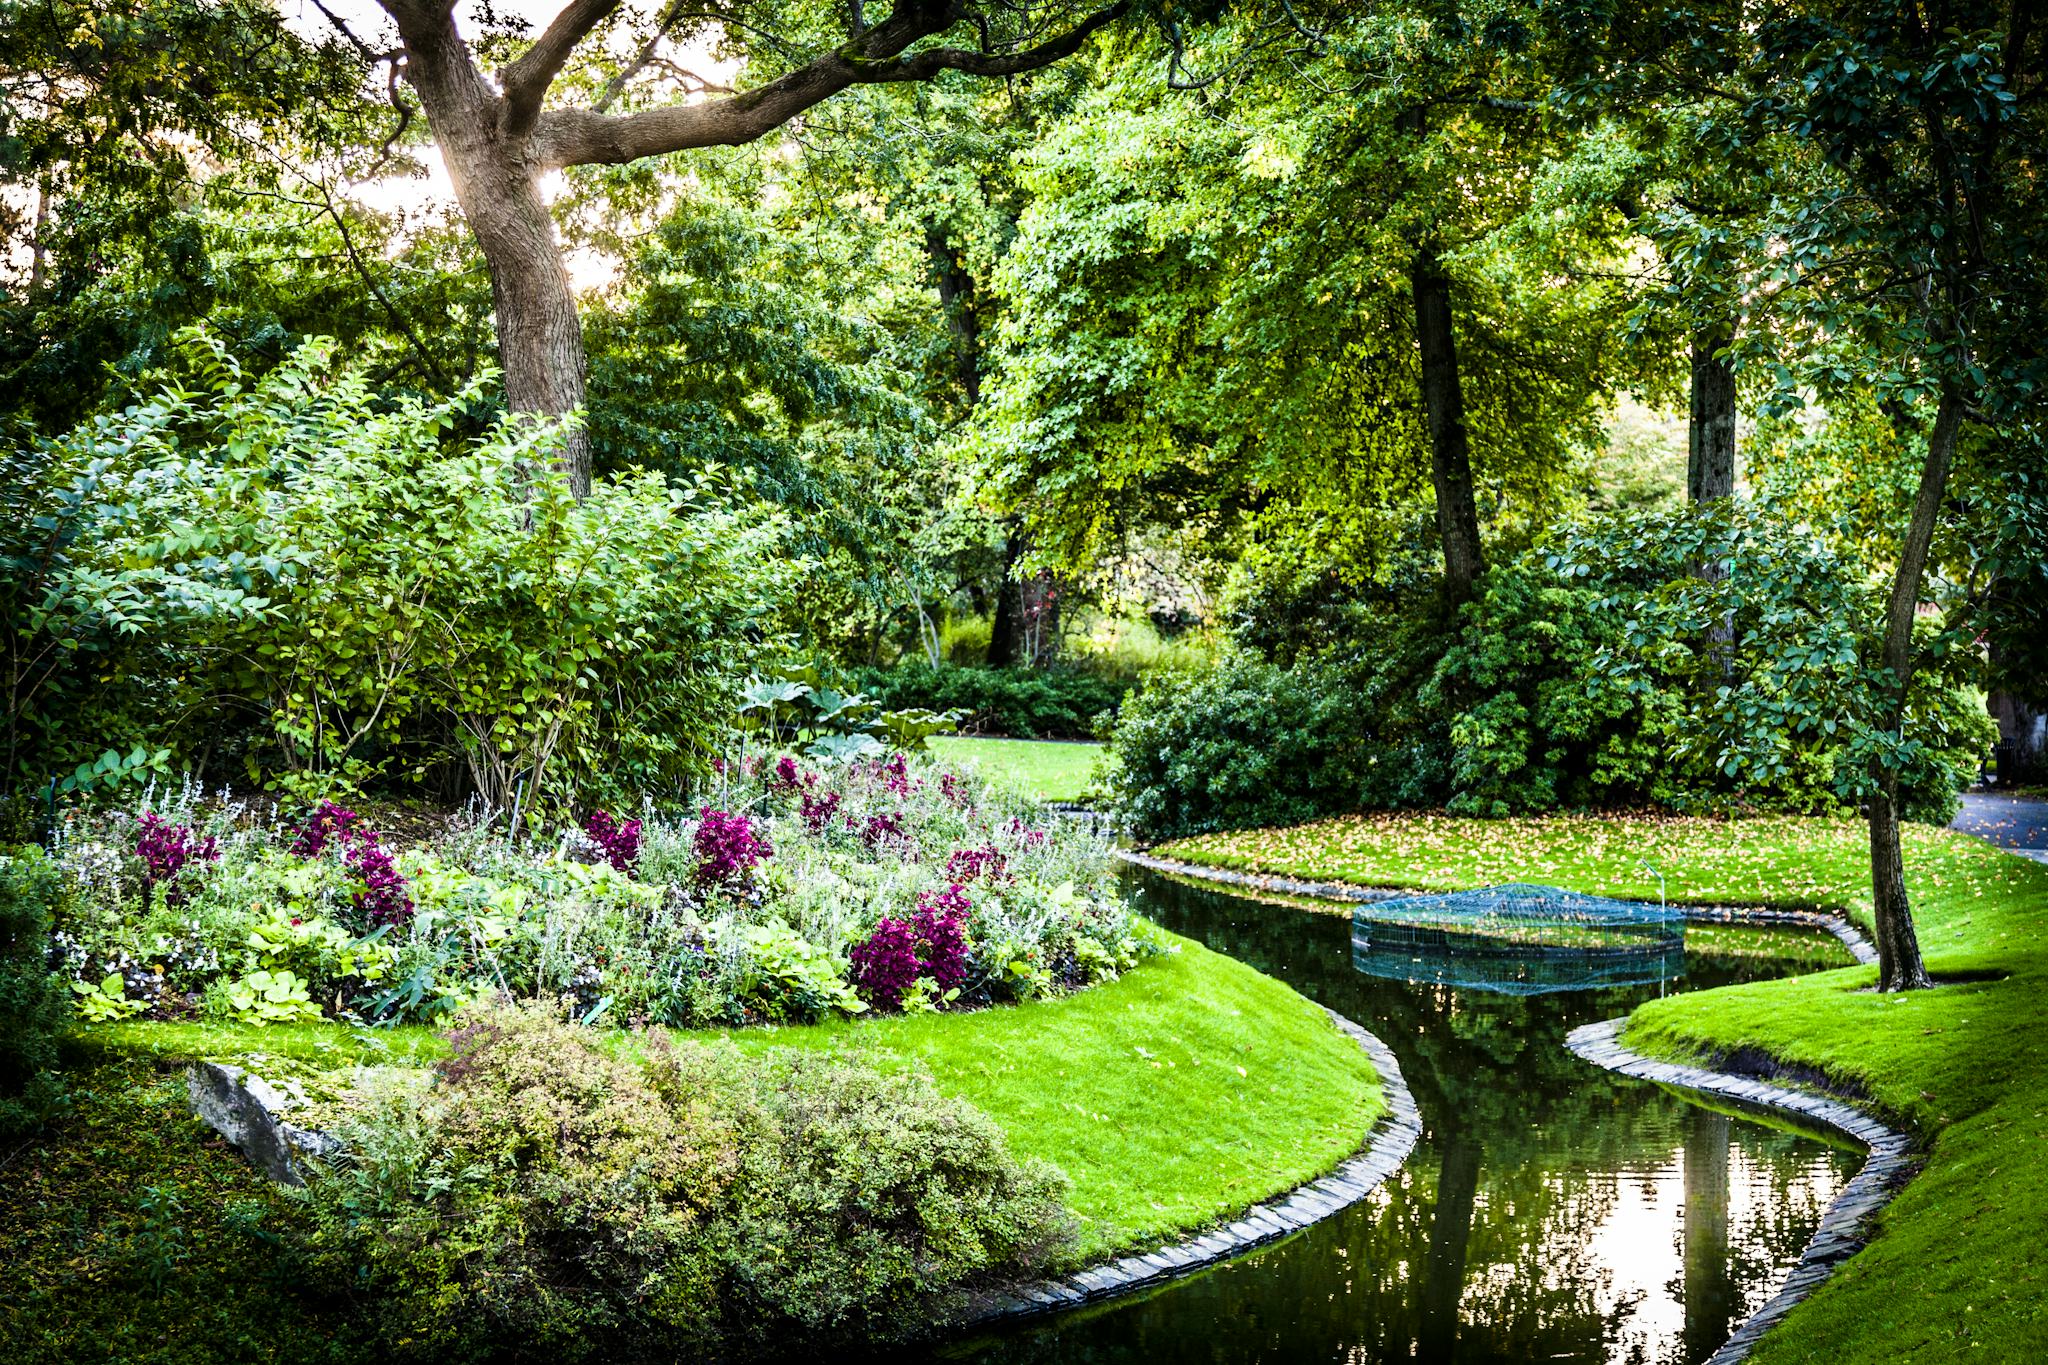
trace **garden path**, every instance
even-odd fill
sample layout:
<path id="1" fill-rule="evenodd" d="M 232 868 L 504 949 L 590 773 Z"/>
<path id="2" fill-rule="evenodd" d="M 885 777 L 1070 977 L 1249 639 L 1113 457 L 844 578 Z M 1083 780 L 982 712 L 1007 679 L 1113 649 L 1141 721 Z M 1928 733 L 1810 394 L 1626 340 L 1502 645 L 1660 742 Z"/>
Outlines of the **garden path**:
<path id="1" fill-rule="evenodd" d="M 1952 827 L 2040 862 L 2048 863 L 2048 800 L 1975 792 L 1962 795 L 1962 810 L 1951 823 Z"/>

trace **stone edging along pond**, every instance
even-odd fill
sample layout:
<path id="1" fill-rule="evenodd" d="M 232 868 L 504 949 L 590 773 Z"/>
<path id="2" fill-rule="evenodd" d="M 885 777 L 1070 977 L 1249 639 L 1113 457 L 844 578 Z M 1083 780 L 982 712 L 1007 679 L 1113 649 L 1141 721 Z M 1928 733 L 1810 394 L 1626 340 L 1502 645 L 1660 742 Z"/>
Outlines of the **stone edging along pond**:
<path id="1" fill-rule="evenodd" d="M 1619 1041 L 1625 1018 L 1583 1025 L 1567 1035 L 1567 1047 L 1582 1059 L 1616 1073 L 1787 1113 L 1844 1134 L 1869 1149 L 1864 1167 L 1829 1207 L 1798 1262 L 1777 1294 L 1737 1328 L 1706 1365 L 1736 1365 L 1746 1359 L 1767 1330 L 1829 1277 L 1834 1268 L 1866 1244 L 1871 1222 L 1913 1169 L 1912 1143 L 1906 1136 L 1850 1104 L 1823 1096 L 1699 1067 L 1657 1060 L 1627 1048 Z"/>
<path id="2" fill-rule="evenodd" d="M 1128 849 L 1115 849 L 1116 855 L 1126 863 L 1164 874 L 1254 890 L 1340 902 L 1365 903 L 1430 893 L 1407 889 L 1364 886 L 1345 882 L 1302 880 L 1282 875 L 1250 873 L 1158 857 Z M 1689 923 L 1764 927 L 1778 926 L 1818 928 L 1840 940 L 1860 965 L 1877 965 L 1877 951 L 1860 930 L 1843 917 L 1821 911 L 1738 905 L 1680 905 Z"/>
<path id="3" fill-rule="evenodd" d="M 1008 1289 L 975 1304 L 958 1327 L 986 1327 L 1036 1315 L 1062 1311 L 1149 1288 L 1211 1266 L 1289 1236 L 1364 1199 L 1402 1164 L 1420 1137 L 1422 1120 L 1392 1051 L 1370 1033 L 1331 1010 L 1332 1022 L 1364 1051 L 1378 1073 L 1385 1110 L 1375 1122 L 1360 1149 L 1331 1172 L 1264 1203 L 1253 1206 L 1227 1224 L 1201 1236 L 1153 1251 L 1129 1255 L 1058 1278 Z"/>

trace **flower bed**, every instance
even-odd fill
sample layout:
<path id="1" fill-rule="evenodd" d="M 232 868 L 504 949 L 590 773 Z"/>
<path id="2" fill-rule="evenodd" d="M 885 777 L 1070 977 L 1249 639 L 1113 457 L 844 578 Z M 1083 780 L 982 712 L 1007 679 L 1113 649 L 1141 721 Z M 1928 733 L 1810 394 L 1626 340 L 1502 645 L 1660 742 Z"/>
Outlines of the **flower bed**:
<path id="1" fill-rule="evenodd" d="M 401 848 L 362 814 L 327 802 L 295 818 L 254 819 L 247 806 L 190 792 L 68 822 L 56 852 L 69 886 L 58 913 L 52 951 L 88 1020 L 204 1017 L 255 1022 L 437 1023 L 477 998 L 506 995 L 563 1004 L 583 1023 L 719 1026 L 816 1021 L 835 1013 L 961 1009 L 1070 991 L 1119 974 L 1152 947 L 1115 893 L 1102 841 L 969 777 L 901 756 L 843 766 L 813 766 L 791 758 L 743 763 L 706 791 L 688 818 L 589 811 L 581 822 L 516 840 L 494 827 L 456 820 L 441 834 Z"/>

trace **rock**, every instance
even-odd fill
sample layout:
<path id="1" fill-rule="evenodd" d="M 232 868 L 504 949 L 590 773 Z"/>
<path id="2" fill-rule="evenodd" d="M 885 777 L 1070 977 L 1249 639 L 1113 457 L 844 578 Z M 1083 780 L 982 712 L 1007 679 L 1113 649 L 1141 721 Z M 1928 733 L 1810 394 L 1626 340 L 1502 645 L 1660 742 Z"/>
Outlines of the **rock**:
<path id="1" fill-rule="evenodd" d="M 295 1157 L 324 1158 L 339 1149 L 340 1143 L 330 1136 L 286 1123 L 279 1115 L 293 1102 L 264 1080 L 237 1067 L 209 1062 L 190 1063 L 186 1074 L 188 1094 L 195 1113 L 240 1150 L 264 1173 L 280 1183 L 297 1187 L 304 1184 Z"/>

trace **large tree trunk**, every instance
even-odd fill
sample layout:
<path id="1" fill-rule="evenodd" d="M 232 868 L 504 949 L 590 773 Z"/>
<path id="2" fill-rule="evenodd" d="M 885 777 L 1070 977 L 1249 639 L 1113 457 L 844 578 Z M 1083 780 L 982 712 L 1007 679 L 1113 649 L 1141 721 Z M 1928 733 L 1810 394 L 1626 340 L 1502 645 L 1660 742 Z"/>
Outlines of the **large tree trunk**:
<path id="1" fill-rule="evenodd" d="M 1420 355 L 1421 392 L 1430 438 L 1438 526 L 1445 562 L 1445 598 L 1453 608 L 1470 599 L 1483 563 L 1450 299 L 1450 282 L 1432 248 L 1418 248 L 1412 265 L 1411 278 Z"/>
<path id="2" fill-rule="evenodd" d="M 1729 345 L 1733 335 L 1725 326 L 1703 328 L 1693 336 L 1691 360 L 1691 398 L 1688 437 L 1687 494 L 1692 503 L 1701 504 L 1734 495 L 1736 467 L 1736 389 L 1732 361 L 1715 354 Z"/>
<path id="3" fill-rule="evenodd" d="M 504 127 L 504 103 L 477 71 L 455 29 L 451 13 L 401 6 L 393 8 L 408 54 L 406 75 L 418 94 L 454 186 L 463 214 L 483 253 L 490 274 L 507 407 L 514 412 L 556 419 L 583 407 L 586 397 L 586 361 L 577 309 L 551 216 L 539 188 L 539 171 L 527 132 Z M 558 464 L 573 494 L 587 495 L 591 482 L 590 442 L 580 425 L 568 434 Z"/>
<path id="4" fill-rule="evenodd" d="M 1944 387 L 1889 600 L 1881 661 L 1890 678 L 1888 727 L 1902 740 L 1913 668 L 1912 632 L 1921 584 L 1962 421 L 1962 402 L 1952 390 Z M 1900 828 L 1898 774 L 1882 767 L 1874 774 L 1877 790 L 1868 803 L 1875 927 L 1880 961 L 1880 990 L 1895 991 L 1931 986 L 1918 945 L 1904 875 Z"/>

